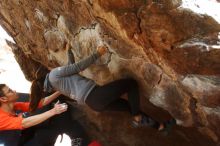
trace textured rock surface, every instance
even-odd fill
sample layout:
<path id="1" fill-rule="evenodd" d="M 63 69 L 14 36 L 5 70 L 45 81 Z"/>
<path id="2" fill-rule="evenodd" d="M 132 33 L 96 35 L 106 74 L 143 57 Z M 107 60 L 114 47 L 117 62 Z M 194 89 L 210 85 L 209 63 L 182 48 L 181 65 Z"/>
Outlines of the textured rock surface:
<path id="1" fill-rule="evenodd" d="M 181 0 L 113 0 L 109 1 L 99 0 L 66 0 L 62 1 L 42 0 L 29 1 L 25 0 L 0 0 L 0 23 L 14 39 L 15 44 L 9 43 L 12 47 L 19 63 L 28 80 L 34 79 L 34 73 L 41 65 L 48 68 L 52 68 L 67 63 L 66 52 L 68 50 L 63 49 L 66 43 L 70 42 L 77 61 L 88 55 L 99 45 L 103 44 L 107 45 L 109 49 L 109 53 L 104 56 L 93 65 L 81 74 L 94 80 L 99 84 L 104 84 L 113 80 L 126 77 L 134 77 L 139 83 L 141 92 L 143 97 L 141 104 L 145 111 L 155 118 L 162 121 L 170 117 L 167 113 L 158 108 L 159 107 L 169 112 L 169 114 L 177 120 L 179 125 L 187 127 L 196 127 L 204 134 L 212 138 L 215 142 L 219 142 L 220 134 L 219 124 L 220 118 L 220 54 L 219 37 L 220 25 L 213 19 L 205 15 L 200 15 L 179 7 L 181 3 Z M 130 128 L 128 124 L 128 115 L 119 113 L 97 114 L 86 108 L 83 111 L 88 114 L 91 123 L 85 123 L 97 137 L 102 138 L 106 145 L 159 145 L 160 141 L 165 145 L 210 145 L 200 140 L 202 136 L 193 129 L 177 128 L 173 134 L 168 139 L 161 136 L 151 129 L 143 129 L 135 130 Z M 157 107 L 147 102 L 149 101 Z"/>

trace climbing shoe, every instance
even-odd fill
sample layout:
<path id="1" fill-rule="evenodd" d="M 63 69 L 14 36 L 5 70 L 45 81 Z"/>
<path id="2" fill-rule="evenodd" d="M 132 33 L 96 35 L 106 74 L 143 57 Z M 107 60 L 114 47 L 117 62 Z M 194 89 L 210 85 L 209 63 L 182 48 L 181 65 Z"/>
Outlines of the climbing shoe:
<path id="1" fill-rule="evenodd" d="M 132 126 L 132 127 L 136 128 L 141 127 L 151 127 L 155 128 L 155 126 L 158 126 L 158 122 L 157 122 L 151 118 L 147 115 L 143 113 L 141 114 L 142 118 L 140 121 L 137 121 L 133 120 L 131 124 Z"/>
<path id="2" fill-rule="evenodd" d="M 164 128 L 158 131 L 160 132 L 164 135 L 166 135 L 164 136 L 168 135 L 174 125 L 176 125 L 176 120 L 175 119 L 172 119 L 168 120 L 164 122 L 163 123 Z"/>

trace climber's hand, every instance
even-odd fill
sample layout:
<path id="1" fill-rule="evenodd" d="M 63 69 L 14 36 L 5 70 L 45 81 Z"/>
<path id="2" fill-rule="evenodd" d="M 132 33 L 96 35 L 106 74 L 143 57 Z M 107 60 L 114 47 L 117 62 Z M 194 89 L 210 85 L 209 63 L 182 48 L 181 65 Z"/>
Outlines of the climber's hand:
<path id="1" fill-rule="evenodd" d="M 103 55 L 107 52 L 107 47 L 105 46 L 98 46 L 97 48 L 97 52 L 102 56 Z"/>

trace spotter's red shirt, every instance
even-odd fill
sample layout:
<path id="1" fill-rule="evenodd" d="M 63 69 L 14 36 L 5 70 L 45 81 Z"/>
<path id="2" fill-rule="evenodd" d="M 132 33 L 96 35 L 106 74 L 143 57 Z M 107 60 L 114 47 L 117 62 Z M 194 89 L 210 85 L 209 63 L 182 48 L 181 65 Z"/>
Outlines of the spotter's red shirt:
<path id="1" fill-rule="evenodd" d="M 16 115 L 9 113 L 5 111 L 0 108 L 0 131 L 3 130 L 20 130 L 25 129 L 22 126 L 22 122 L 23 118 L 21 114 L 20 115 Z M 29 104 L 31 103 L 27 102 L 16 102 L 14 105 L 14 111 L 19 110 L 23 112 L 28 112 L 29 108 Z M 38 107 L 42 107 L 42 103 L 40 103 Z"/>

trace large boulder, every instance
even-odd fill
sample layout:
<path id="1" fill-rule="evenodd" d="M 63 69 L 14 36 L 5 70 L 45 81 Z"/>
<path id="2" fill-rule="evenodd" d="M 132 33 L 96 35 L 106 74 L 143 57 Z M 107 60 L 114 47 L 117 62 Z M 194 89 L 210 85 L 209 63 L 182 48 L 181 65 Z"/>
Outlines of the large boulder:
<path id="1" fill-rule="evenodd" d="M 181 8 L 181 0 L 96 0 L 71 0 L 57 1 L 49 0 L 41 1 L 37 0 L 33 1 L 23 0 L 1 0 L 0 5 L 0 23 L 5 29 L 14 39 L 14 43 L 7 42 L 13 48 L 16 58 L 28 80 L 33 80 L 35 71 L 40 67 L 47 68 L 52 68 L 67 64 L 67 59 L 65 45 L 69 42 L 77 62 L 95 50 L 97 46 L 104 44 L 108 46 L 109 52 L 100 59 L 93 65 L 80 74 L 95 81 L 101 85 L 122 78 L 131 77 L 137 80 L 139 84 L 142 98 L 141 101 L 142 109 L 156 119 L 162 121 L 172 117 L 176 119 L 178 125 L 186 127 L 195 127 L 202 133 L 218 143 L 220 136 L 219 122 L 220 118 L 220 54 L 219 37 L 220 25 L 212 18 L 206 15 L 197 14 L 187 9 Z M 174 130 L 173 135 L 168 138 L 168 140 L 151 129 L 132 129 L 129 125 L 129 116 L 124 113 L 97 113 L 92 111 L 86 107 L 79 107 L 83 117 L 79 116 L 87 127 L 90 134 L 101 139 L 105 144 L 114 146 L 119 145 L 162 145 L 213 145 L 213 143 L 199 134 L 194 128 L 185 129 L 180 127 Z"/>

